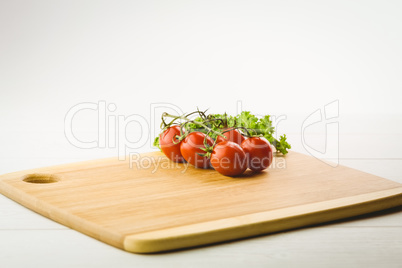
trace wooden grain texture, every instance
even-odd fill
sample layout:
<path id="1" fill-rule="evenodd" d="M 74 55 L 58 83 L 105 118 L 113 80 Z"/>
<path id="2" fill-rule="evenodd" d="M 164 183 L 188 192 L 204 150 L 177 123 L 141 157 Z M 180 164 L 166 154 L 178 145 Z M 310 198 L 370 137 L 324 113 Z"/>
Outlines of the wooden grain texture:
<path id="1" fill-rule="evenodd" d="M 335 168 L 317 159 L 297 153 L 291 152 L 284 158 L 277 158 L 274 167 L 258 174 L 246 173 L 243 177 L 235 178 L 224 177 L 213 170 L 203 170 L 180 164 L 171 163 L 160 153 L 142 154 L 131 167 L 129 161 L 119 161 L 115 159 L 105 159 L 6 174 L 0 177 L 0 190 L 5 195 L 38 213 L 109 244 L 133 252 L 156 252 L 229 240 L 304 226 L 384 209 L 402 204 L 402 185 L 398 183 L 359 171 L 341 166 Z M 52 183 L 30 183 L 23 180 L 37 178 L 52 178 L 58 182 Z"/>

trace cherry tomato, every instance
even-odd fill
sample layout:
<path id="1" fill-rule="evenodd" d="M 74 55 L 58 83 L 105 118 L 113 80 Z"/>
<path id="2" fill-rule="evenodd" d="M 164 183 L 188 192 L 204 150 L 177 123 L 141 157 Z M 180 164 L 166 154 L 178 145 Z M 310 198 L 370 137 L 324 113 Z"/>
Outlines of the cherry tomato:
<path id="1" fill-rule="evenodd" d="M 178 142 L 177 135 L 180 136 L 180 126 L 176 125 L 174 125 L 165 130 L 160 136 L 159 143 L 160 141 L 160 146 L 163 153 L 172 161 L 181 163 L 185 161 L 181 153 L 180 148 L 181 142 Z"/>
<path id="2" fill-rule="evenodd" d="M 221 142 L 226 140 L 234 142 L 240 145 L 245 139 L 243 135 L 238 131 L 235 129 L 233 129 L 228 131 L 222 134 L 227 137 L 226 138 L 226 139 L 221 136 L 218 136 L 217 139 L 217 143 Z"/>
<path id="3" fill-rule="evenodd" d="M 266 169 L 272 163 L 273 155 L 272 149 L 269 142 L 263 137 L 252 137 L 247 139 L 242 142 L 241 146 L 245 153 L 247 158 L 248 166 L 251 170 L 256 171 L 260 171 Z"/>
<path id="4" fill-rule="evenodd" d="M 212 154 L 211 152 L 211 157 L 210 161 L 213 168 L 223 175 L 230 176 L 236 176 L 242 174 L 247 168 L 247 162 L 246 155 L 242 148 L 237 143 L 230 141 L 224 141 L 215 145 Z"/>
<path id="5" fill-rule="evenodd" d="M 201 168 L 210 168 L 210 161 L 208 157 L 202 156 L 198 154 L 203 154 L 207 153 L 200 148 L 205 148 L 204 144 L 204 140 L 207 134 L 200 132 L 191 132 L 182 142 L 180 148 L 181 153 L 185 160 L 196 167 Z M 211 146 L 213 145 L 213 140 L 207 135 L 207 144 Z"/>

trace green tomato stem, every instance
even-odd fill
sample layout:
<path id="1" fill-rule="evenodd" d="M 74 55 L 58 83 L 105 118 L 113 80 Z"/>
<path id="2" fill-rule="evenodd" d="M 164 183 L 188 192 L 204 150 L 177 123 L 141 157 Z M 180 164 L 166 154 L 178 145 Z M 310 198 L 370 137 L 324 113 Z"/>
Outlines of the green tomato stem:
<path id="1" fill-rule="evenodd" d="M 175 121 L 178 119 L 180 119 L 186 121 L 186 122 L 182 124 L 184 125 L 188 123 L 193 123 L 202 127 L 209 131 L 208 132 L 208 133 L 211 132 L 217 135 L 221 136 L 225 138 L 225 136 L 220 132 L 214 130 L 209 127 L 205 124 L 204 123 L 188 119 L 187 117 L 188 116 L 195 113 L 200 113 L 199 111 L 188 114 L 187 116 L 178 116 L 177 116 L 166 113 L 163 114 L 162 117 L 166 117 L 173 118 L 173 119 L 168 126 L 169 126 Z M 208 120 L 203 121 L 206 122 L 210 120 Z"/>

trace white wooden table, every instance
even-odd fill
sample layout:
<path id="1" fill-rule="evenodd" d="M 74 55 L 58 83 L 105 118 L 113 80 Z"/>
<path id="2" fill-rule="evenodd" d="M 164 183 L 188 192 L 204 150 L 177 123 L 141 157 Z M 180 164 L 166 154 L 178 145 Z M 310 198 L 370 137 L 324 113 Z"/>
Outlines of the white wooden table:
<path id="1" fill-rule="evenodd" d="M 128 253 L 100 242 L 45 218 L 0 195 L 0 253 L 1 267 L 174 267 L 220 267 L 224 265 L 239 267 L 249 266 L 258 267 L 402 267 L 402 207 L 396 208 L 385 211 L 327 224 L 232 242 L 162 254 L 142 255 Z M 341 115 L 339 119 L 340 132 L 339 143 L 341 164 L 381 176 L 402 183 L 402 136 L 401 127 L 394 122 L 401 122 L 402 116 L 394 115 L 385 117 L 375 116 Z M 21 138 L 22 132 L 17 129 L 6 131 L 1 134 L 1 139 L 10 141 L 9 145 L 4 144 L 7 153 L 2 152 L 0 174 L 36 167 L 83 160 L 87 158 L 95 158 L 100 153 L 96 150 L 88 155 L 88 150 L 68 150 L 71 146 L 62 138 L 64 134 L 56 132 L 31 134 L 30 141 Z M 289 116 L 288 121 L 283 127 L 282 131 L 287 133 L 295 151 L 306 152 L 301 144 L 298 118 Z M 371 119 L 378 123 L 376 128 L 371 128 Z M 11 142 L 19 139 L 21 148 Z M 60 157 L 47 157 L 57 152 Z M 77 152 L 81 152 L 83 156 L 77 158 Z"/>

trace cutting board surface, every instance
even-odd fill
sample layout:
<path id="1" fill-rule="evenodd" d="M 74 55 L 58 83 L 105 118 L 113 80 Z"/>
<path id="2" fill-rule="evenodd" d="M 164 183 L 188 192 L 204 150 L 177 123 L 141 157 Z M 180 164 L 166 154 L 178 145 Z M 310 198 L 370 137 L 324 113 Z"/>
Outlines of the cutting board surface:
<path id="1" fill-rule="evenodd" d="M 225 177 L 213 170 L 198 169 L 188 165 L 173 163 L 159 152 L 153 152 L 122 161 L 112 158 L 77 163 L 12 173 L 0 176 L 0 192 L 23 205 L 49 218 L 116 247 L 133 252 L 157 252 L 230 240 L 320 223 L 402 205 L 402 184 L 342 166 L 334 167 L 312 157 L 293 152 L 283 157 L 275 157 L 272 166 L 261 173 L 253 174 L 249 171 L 239 178 Z"/>

